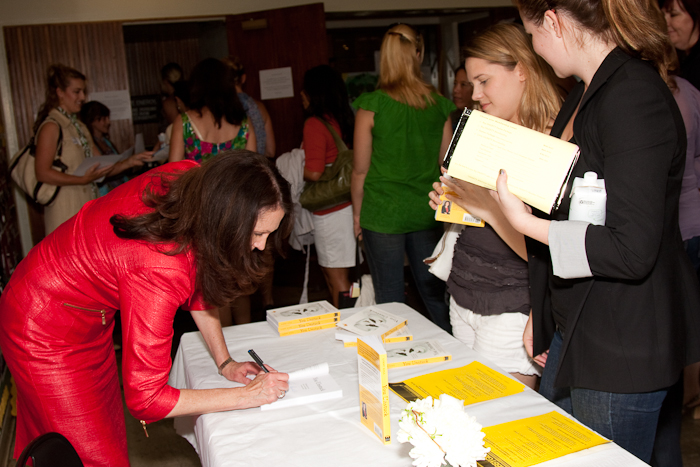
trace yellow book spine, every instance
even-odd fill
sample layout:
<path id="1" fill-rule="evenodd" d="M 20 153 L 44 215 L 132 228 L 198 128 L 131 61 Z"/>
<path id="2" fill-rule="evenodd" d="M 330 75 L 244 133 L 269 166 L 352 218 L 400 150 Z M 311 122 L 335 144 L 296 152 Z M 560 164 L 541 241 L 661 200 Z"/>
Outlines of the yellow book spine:
<path id="1" fill-rule="evenodd" d="M 316 326 L 325 325 L 331 323 L 336 323 L 339 319 L 337 316 L 332 318 L 310 322 L 297 324 L 292 326 L 279 326 L 278 329 L 285 332 L 311 326 Z"/>
<path id="2" fill-rule="evenodd" d="M 385 436 L 384 440 L 384 444 L 391 444 L 390 414 L 389 396 L 388 373 L 387 358 L 386 354 L 379 355 L 379 363 L 381 375 L 382 395 L 382 430 Z"/>
<path id="3" fill-rule="evenodd" d="M 386 343 L 385 338 L 392 333 L 403 327 L 407 324 L 407 321 L 403 321 L 391 329 L 382 334 L 381 337 L 382 341 Z"/>
<path id="4" fill-rule="evenodd" d="M 357 347 L 357 342 L 355 341 L 353 342 L 344 342 L 344 347 Z"/>
<path id="5" fill-rule="evenodd" d="M 286 331 L 281 329 L 279 332 L 280 336 L 286 336 L 315 331 L 327 329 L 335 327 L 335 321 L 324 325 L 310 326 L 303 328 L 295 329 Z"/>
<path id="6" fill-rule="evenodd" d="M 333 312 L 311 317 L 295 319 L 294 320 L 278 321 L 279 322 L 278 326 L 280 329 L 288 327 L 297 327 L 301 324 L 306 323 L 311 323 L 325 320 L 329 319 L 334 318 L 338 320 L 340 316 L 340 312 Z"/>
<path id="7" fill-rule="evenodd" d="M 389 363 L 388 366 L 389 369 L 404 367 L 423 364 L 438 362 L 450 361 L 452 359 L 451 356 L 440 356 L 438 357 L 433 357 L 429 358 L 398 362 Z"/>
<path id="8" fill-rule="evenodd" d="M 387 337 L 383 339 L 384 343 L 394 343 L 399 342 L 412 341 L 414 336 L 410 335 L 409 336 L 389 337 Z"/>

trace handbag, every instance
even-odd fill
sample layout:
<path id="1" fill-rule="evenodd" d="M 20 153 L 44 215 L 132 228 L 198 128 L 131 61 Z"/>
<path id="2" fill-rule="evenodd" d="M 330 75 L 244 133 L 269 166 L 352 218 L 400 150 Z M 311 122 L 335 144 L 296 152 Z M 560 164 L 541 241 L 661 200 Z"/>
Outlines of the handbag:
<path id="1" fill-rule="evenodd" d="M 323 119 L 319 119 L 328 129 L 333 137 L 338 151 L 336 159 L 331 166 L 325 168 L 320 178 L 314 182 L 306 182 L 300 197 L 300 202 L 303 208 L 313 212 L 328 209 L 351 200 L 350 190 L 353 164 L 353 150 L 349 149 L 331 125 Z"/>
<path id="2" fill-rule="evenodd" d="M 36 177 L 35 164 L 35 136 L 32 136 L 30 142 L 12 158 L 9 169 L 12 178 L 17 185 L 36 203 L 42 206 L 47 206 L 53 202 L 59 193 L 60 187 L 37 181 Z M 56 153 L 52 164 L 52 168 L 60 172 L 66 172 L 67 166 L 61 161 L 62 149 L 62 130 L 59 124 L 59 135 Z"/>
<path id="3" fill-rule="evenodd" d="M 429 272 L 445 282 L 448 280 L 452 267 L 452 262 L 454 253 L 454 249 L 458 238 L 465 226 L 465 225 L 451 223 L 436 246 L 431 257 L 424 259 L 424 263 L 429 265 Z"/>

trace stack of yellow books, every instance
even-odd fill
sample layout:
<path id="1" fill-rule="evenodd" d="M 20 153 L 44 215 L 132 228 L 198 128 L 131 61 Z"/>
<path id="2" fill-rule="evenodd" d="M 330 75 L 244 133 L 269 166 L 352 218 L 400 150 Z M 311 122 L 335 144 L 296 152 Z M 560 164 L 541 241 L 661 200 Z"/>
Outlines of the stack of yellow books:
<path id="1" fill-rule="evenodd" d="M 280 308 L 268 310 L 266 320 L 280 336 L 285 336 L 326 329 L 334 328 L 340 317 L 340 311 L 328 302 L 322 301 L 296 305 Z"/>

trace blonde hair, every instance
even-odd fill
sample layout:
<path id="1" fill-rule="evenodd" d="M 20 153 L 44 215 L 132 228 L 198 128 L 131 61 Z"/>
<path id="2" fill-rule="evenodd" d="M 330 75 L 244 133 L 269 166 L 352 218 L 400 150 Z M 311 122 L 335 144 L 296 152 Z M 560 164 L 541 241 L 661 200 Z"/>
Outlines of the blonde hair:
<path id="1" fill-rule="evenodd" d="M 228 66 L 231 72 L 231 78 L 233 79 L 236 86 L 240 86 L 243 84 L 242 81 L 243 75 L 245 75 L 246 71 L 243 65 L 240 60 L 238 56 L 232 56 L 221 59 L 221 61 Z"/>
<path id="2" fill-rule="evenodd" d="M 668 70 L 674 68 L 676 63 L 674 49 L 669 39 L 663 15 L 658 7 L 658 0 L 514 0 L 522 16 L 538 26 L 542 24 L 546 10 L 553 10 L 575 21 L 580 27 L 605 40 L 612 41 L 628 54 L 651 63 L 665 81 L 669 83 Z"/>
<path id="3" fill-rule="evenodd" d="M 386 92 L 389 96 L 398 101 L 418 109 L 423 109 L 435 102 L 432 93 L 436 92 L 434 87 L 423 81 L 420 67 L 424 52 L 424 45 L 422 37 L 417 31 L 407 24 L 399 24 L 386 31 L 380 50 L 380 74 L 378 88 Z"/>
<path id="4" fill-rule="evenodd" d="M 556 86 L 554 71 L 544 60 L 535 53 L 530 37 L 525 32 L 523 27 L 513 23 L 501 23 L 492 26 L 474 38 L 471 43 L 464 51 L 467 58 L 478 58 L 502 66 L 512 72 L 519 64 L 526 78 L 524 91 L 522 95 L 518 113 L 521 125 L 542 132 L 548 128 L 552 119 L 556 118 L 562 103 L 562 98 Z"/>

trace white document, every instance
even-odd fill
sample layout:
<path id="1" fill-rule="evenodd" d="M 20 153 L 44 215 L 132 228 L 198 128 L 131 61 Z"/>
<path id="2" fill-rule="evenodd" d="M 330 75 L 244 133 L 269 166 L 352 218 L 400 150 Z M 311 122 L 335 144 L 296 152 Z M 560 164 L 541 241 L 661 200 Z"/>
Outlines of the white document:
<path id="1" fill-rule="evenodd" d="M 126 159 L 132 155 L 134 149 L 133 147 L 118 155 L 98 156 L 87 158 L 76 168 L 72 175 L 79 176 L 85 175 L 88 170 L 95 165 L 99 164 L 99 169 L 101 169 L 113 165 L 118 162 Z M 104 179 L 104 177 L 94 181 L 100 184 Z"/>
<path id="2" fill-rule="evenodd" d="M 93 92 L 89 94 L 90 101 L 98 101 L 110 109 L 110 118 L 112 121 L 121 120 L 131 120 L 132 118 L 131 97 L 128 90 L 119 90 L 115 91 Z"/>
<path id="3" fill-rule="evenodd" d="M 291 67 L 285 67 L 276 69 L 260 70 L 259 72 L 261 95 L 261 100 L 265 100 L 292 97 L 294 96 L 292 73 Z"/>
<path id="4" fill-rule="evenodd" d="M 286 393 L 284 398 L 278 400 L 270 404 L 262 405 L 261 410 L 271 410 L 308 404 L 333 399 L 342 398 L 342 389 L 329 373 L 329 364 L 323 363 L 289 373 L 289 389 Z"/>

